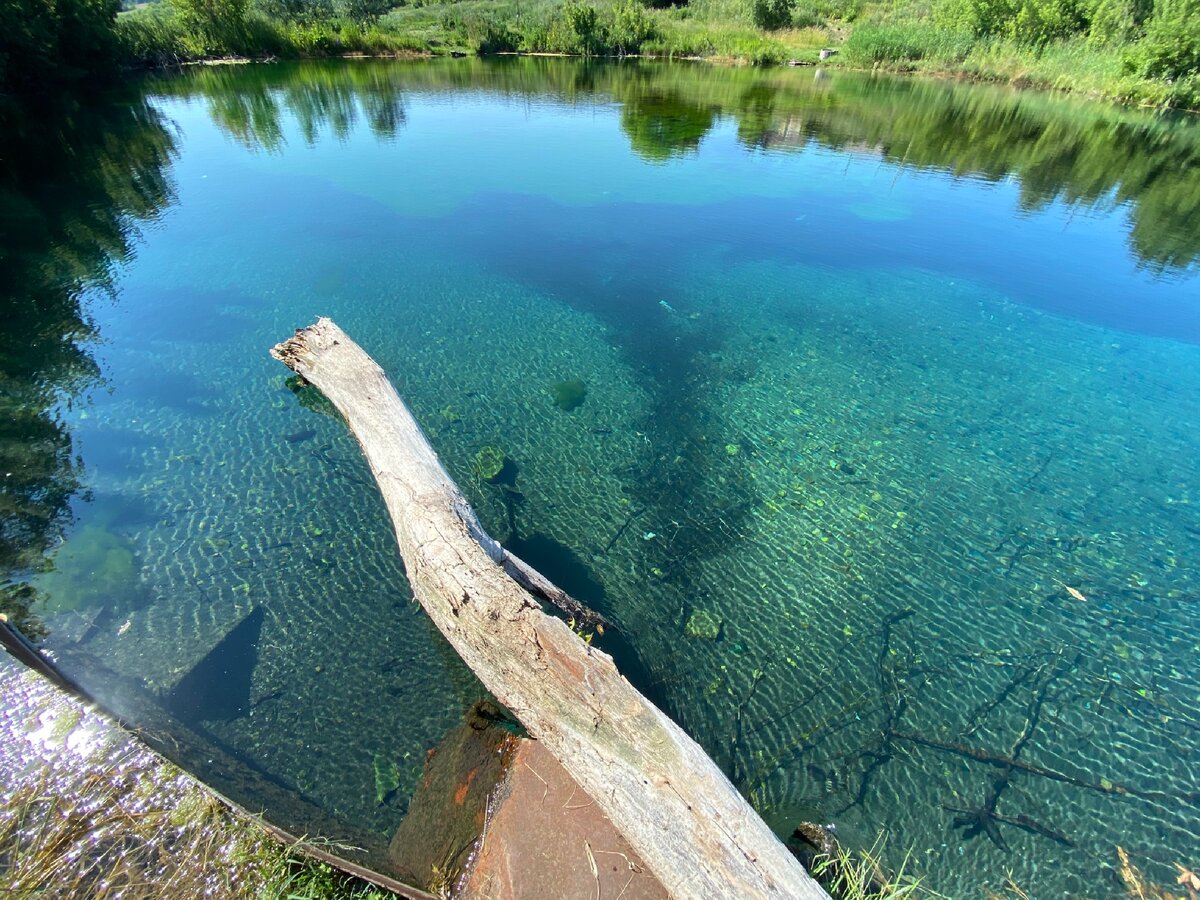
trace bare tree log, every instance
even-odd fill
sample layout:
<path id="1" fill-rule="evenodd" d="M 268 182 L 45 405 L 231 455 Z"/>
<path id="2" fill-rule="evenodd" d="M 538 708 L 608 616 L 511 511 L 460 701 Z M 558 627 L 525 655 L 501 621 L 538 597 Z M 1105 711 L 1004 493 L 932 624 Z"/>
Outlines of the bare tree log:
<path id="1" fill-rule="evenodd" d="M 463 660 L 593 798 L 674 897 L 828 898 L 701 748 L 620 675 L 610 657 L 582 642 L 563 621 L 548 615 L 510 573 L 513 563 L 483 528 L 380 367 L 331 321 L 323 318 L 270 352 L 324 393 L 340 412 L 359 442 L 389 510 L 414 595 Z"/>

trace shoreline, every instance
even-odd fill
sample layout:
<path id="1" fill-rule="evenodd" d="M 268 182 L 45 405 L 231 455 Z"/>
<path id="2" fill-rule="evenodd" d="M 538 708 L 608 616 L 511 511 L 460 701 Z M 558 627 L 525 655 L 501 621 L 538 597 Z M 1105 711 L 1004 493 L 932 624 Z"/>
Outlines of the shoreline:
<path id="1" fill-rule="evenodd" d="M 991 86 L 1041 94 L 1068 96 L 1087 101 L 1107 104 L 1127 109 L 1200 116 L 1200 107 L 1180 107 L 1139 101 L 1134 98 L 1110 94 L 1100 90 L 1065 87 L 1022 76 L 1012 78 L 946 67 L 926 68 L 920 66 L 879 64 L 869 67 L 856 66 L 839 61 L 792 59 L 785 63 L 757 63 L 745 57 L 657 54 L 623 54 L 591 55 L 543 51 L 507 51 L 473 54 L 457 50 L 444 53 L 412 50 L 371 52 L 355 51 L 339 54 L 314 54 L 291 57 L 224 55 L 181 60 L 174 63 L 126 68 L 127 72 L 150 73 L 190 67 L 210 67 L 291 62 L 375 60 L 428 61 L 437 59 L 488 58 L 551 58 L 612 63 L 633 60 L 668 63 L 681 62 L 696 63 L 720 67 L 751 67 L 765 70 L 801 67 L 951 82 L 962 85 Z"/>

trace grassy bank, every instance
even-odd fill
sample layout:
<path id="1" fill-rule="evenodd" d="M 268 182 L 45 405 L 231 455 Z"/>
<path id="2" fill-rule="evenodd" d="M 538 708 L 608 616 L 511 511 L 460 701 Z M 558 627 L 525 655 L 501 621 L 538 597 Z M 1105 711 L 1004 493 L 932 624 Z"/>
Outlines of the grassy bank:
<path id="1" fill-rule="evenodd" d="M 7 713 L 0 734 L 8 750 L 3 759 L 0 813 L 0 893 L 17 898 L 59 896 L 148 898 L 165 896 L 226 898 L 255 896 L 264 900 L 386 900 L 395 894 L 344 874 L 271 836 L 253 819 L 234 810 L 187 775 L 150 751 L 103 717 L 7 659 L 0 659 L 0 693 Z"/>
<path id="2" fill-rule="evenodd" d="M 446 2 L 365 0 L 159 0 L 120 15 L 115 31 L 126 62 L 143 65 L 227 55 L 306 57 L 348 54 L 484 54 L 505 52 L 688 57 L 753 64 L 814 63 L 824 47 L 838 51 L 826 65 L 931 73 L 1062 90 L 1159 107 L 1200 107 L 1200 6 L 1183 0 L 745 0 L 701 0 L 657 6 L 662 0 L 453 0 Z"/>

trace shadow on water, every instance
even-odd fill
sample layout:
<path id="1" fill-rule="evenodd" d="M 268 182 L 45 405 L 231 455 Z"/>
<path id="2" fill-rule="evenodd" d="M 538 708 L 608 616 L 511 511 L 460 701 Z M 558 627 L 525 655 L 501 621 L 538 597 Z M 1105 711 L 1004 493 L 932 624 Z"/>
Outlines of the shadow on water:
<path id="1" fill-rule="evenodd" d="M 536 533 L 527 538 L 521 538 L 515 531 L 503 542 L 503 546 L 588 607 L 606 616 L 614 615 L 608 604 L 604 587 L 584 561 L 569 547 L 544 534 Z M 623 675 L 654 704 L 669 714 L 669 699 L 662 689 L 660 681 L 646 664 L 623 627 L 593 637 L 594 644 L 610 655 Z"/>
<path id="2" fill-rule="evenodd" d="M 620 473 L 647 526 L 661 531 L 676 521 L 674 557 L 681 568 L 687 560 L 729 547 L 739 517 L 749 511 L 751 492 L 731 502 L 730 497 L 741 492 L 738 466 L 721 452 L 714 452 L 715 437 L 723 432 L 722 417 L 714 402 L 717 388 L 754 377 L 754 361 L 746 356 L 734 364 L 726 356 L 727 326 L 710 309 L 701 314 L 672 278 L 673 265 L 688 253 L 695 226 L 677 207 L 649 207 L 642 211 L 649 220 L 630 226 L 628 205 L 603 206 L 580 213 L 543 199 L 512 195 L 504 199 L 510 227 L 494 229 L 485 215 L 467 215 L 454 238 L 464 243 L 468 253 L 507 276 L 603 322 L 617 347 L 646 390 L 652 404 L 638 426 L 649 438 L 639 459 Z M 727 527 L 719 530 L 696 526 L 697 517 L 707 517 L 718 502 Z M 653 267 L 629 267 L 624 261 L 649 253 L 661 263 Z M 535 257 L 519 250 L 531 242 L 544 250 Z M 728 479 L 717 493 L 711 489 L 718 474 Z"/>
<path id="3" fill-rule="evenodd" d="M 251 681 L 258 659 L 258 647 L 265 609 L 260 605 L 247 614 L 226 636 L 182 677 L 163 700 L 167 710 L 189 725 L 196 726 L 206 722 L 228 721 L 246 715 L 251 709 Z"/>

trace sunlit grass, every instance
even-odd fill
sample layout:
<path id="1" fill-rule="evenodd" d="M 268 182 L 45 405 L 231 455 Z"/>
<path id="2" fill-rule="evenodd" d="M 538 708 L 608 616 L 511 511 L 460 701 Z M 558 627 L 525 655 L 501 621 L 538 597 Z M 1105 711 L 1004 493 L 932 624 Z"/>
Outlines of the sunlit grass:
<path id="1" fill-rule="evenodd" d="M 1200 102 L 1200 75 L 1176 80 L 1144 78 L 1127 70 L 1125 46 L 1101 45 L 1084 33 L 1038 46 L 946 28 L 935 19 L 939 0 L 795 0 L 789 27 L 766 31 L 753 23 L 746 0 L 697 0 L 664 9 L 645 8 L 636 0 L 446 0 L 397 6 L 369 26 L 334 19 L 303 25 L 251 15 L 243 27 L 220 48 L 203 46 L 183 30 L 164 2 L 122 14 L 117 27 L 126 59 L 145 66 L 223 54 L 317 57 L 360 53 L 370 55 L 520 52 L 619 56 L 631 54 L 664 58 L 701 58 L 716 62 L 763 64 L 816 61 L 822 47 L 840 50 L 829 65 L 946 74 L 1024 86 L 1047 88 L 1152 105 L 1193 106 Z M 582 30 L 567 8 L 594 8 L 594 22 Z"/>
<path id="2" fill-rule="evenodd" d="M 355 898 L 378 900 L 395 895 L 345 875 L 270 836 L 255 820 L 235 811 L 184 773 L 134 742 L 92 712 L 56 692 L 31 672 L 16 673 L 10 665 L 0 672 L 0 678 L 21 680 L 19 687 L 10 681 L 5 690 L 20 698 L 9 706 L 0 738 L 9 744 L 0 794 L 0 893 L 7 897 L 153 898 L 164 897 Z"/>

